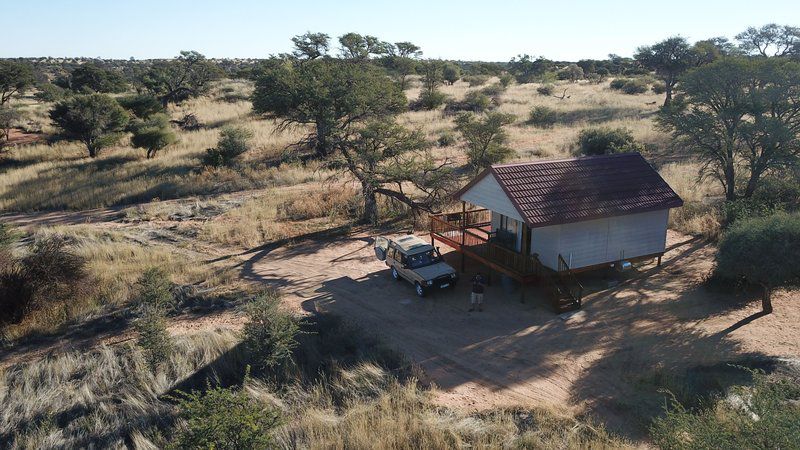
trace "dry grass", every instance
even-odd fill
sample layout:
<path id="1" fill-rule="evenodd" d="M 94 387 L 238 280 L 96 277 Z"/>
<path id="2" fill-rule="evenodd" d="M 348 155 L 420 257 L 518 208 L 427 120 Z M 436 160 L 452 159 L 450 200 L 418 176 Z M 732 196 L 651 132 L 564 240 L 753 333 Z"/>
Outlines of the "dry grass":
<path id="1" fill-rule="evenodd" d="M 247 200 L 239 206 L 231 209 L 205 224 L 200 234 L 201 238 L 214 242 L 248 248 L 281 239 L 289 238 L 343 224 L 353 219 L 357 198 L 352 190 L 341 186 L 321 188 L 307 185 L 290 190 L 275 191 Z"/>
<path id="2" fill-rule="evenodd" d="M 701 180 L 698 176 L 700 167 L 699 163 L 670 163 L 661 168 L 660 173 L 667 182 L 685 202 L 684 207 L 670 211 L 669 227 L 681 232 L 714 240 L 718 239 L 721 233 L 722 225 L 722 220 L 716 201 L 724 194 L 718 184 L 708 179 Z"/>
<path id="3" fill-rule="evenodd" d="M 132 296 L 132 288 L 142 272 L 151 267 L 160 267 L 167 271 L 173 282 L 179 285 L 191 285 L 204 289 L 222 286 L 234 280 L 234 273 L 225 268 L 198 263 L 188 250 L 182 251 L 172 246 L 158 244 L 138 238 L 132 238 L 120 232 L 96 229 L 89 226 L 41 228 L 34 237 L 56 235 L 68 240 L 71 250 L 87 260 L 89 273 L 95 281 L 94 295 L 83 298 L 77 298 L 66 304 L 53 305 L 33 311 L 21 323 L 8 326 L 3 330 L 5 337 L 12 340 L 33 334 L 51 334 L 58 331 L 65 323 L 80 321 L 102 309 L 126 304 Z"/>
<path id="4" fill-rule="evenodd" d="M 175 406 L 161 397 L 177 387 L 184 390 L 203 388 L 204 377 L 194 377 L 189 385 L 181 383 L 207 366 L 218 371 L 219 379 L 236 379 L 248 362 L 235 334 L 222 330 L 176 337 L 176 350 L 166 365 L 151 373 L 139 349 L 129 344 L 112 347 L 102 346 L 90 352 L 73 352 L 11 367 L 0 376 L 0 438 L 10 448 L 126 447 L 156 448 L 168 445 L 173 427 L 178 423 Z M 250 397 L 279 409 L 284 417 L 284 425 L 275 432 L 278 448 L 344 449 L 488 448 L 624 448 L 628 445 L 585 420 L 578 420 L 559 411 L 540 409 L 499 411 L 469 414 L 435 406 L 430 392 L 411 380 L 402 383 L 377 365 L 367 362 L 347 369 L 336 368 L 325 383 L 276 390 L 267 383 L 251 379 L 245 387 Z"/>

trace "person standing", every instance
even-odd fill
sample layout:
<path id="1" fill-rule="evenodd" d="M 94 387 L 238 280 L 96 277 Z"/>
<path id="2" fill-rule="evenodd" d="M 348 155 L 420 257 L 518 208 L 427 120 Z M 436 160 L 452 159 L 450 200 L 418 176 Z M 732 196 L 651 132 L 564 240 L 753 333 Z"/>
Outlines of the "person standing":
<path id="1" fill-rule="evenodd" d="M 471 279 L 472 283 L 472 288 L 470 301 L 471 305 L 469 312 L 473 312 L 476 308 L 480 312 L 482 311 L 482 307 L 485 287 L 485 281 L 483 275 L 480 273 L 478 273 Z"/>

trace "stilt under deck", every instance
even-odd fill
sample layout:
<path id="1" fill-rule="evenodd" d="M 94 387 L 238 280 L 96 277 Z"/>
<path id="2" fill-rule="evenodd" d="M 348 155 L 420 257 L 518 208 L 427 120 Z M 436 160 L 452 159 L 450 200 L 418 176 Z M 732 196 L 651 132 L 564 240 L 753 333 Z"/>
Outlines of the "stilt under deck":
<path id="1" fill-rule="evenodd" d="M 561 258 L 558 272 L 543 266 L 536 255 L 523 254 L 507 248 L 492 241 L 491 213 L 488 209 L 469 210 L 465 209 L 461 212 L 435 215 L 430 216 L 430 233 L 432 245 L 438 241 L 452 248 L 461 254 L 461 271 L 464 272 L 464 258 L 469 258 L 491 269 L 504 274 L 524 284 L 538 283 L 550 294 L 554 308 L 558 313 L 579 309 L 582 303 L 582 294 L 583 288 L 565 261 Z"/>

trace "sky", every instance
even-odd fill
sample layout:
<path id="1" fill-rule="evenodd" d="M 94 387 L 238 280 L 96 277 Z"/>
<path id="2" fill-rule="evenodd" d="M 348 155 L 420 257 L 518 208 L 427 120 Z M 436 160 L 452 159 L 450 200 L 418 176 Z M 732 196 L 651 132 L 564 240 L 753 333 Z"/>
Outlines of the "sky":
<path id="1" fill-rule="evenodd" d="M 351 31 L 375 36 L 389 42 L 410 41 L 422 47 L 425 57 L 462 60 L 507 61 L 520 53 L 556 60 L 602 59 L 611 53 L 629 57 L 639 45 L 653 43 L 673 35 L 681 35 L 692 41 L 718 36 L 733 37 L 749 26 L 759 26 L 771 22 L 800 26 L 800 2 L 776 0 L 749 1 L 731 0 L 614 1 L 422 0 L 367 1 L 347 0 L 329 1 L 177 0 L 0 0 L 0 57 L 37 57 L 166 58 L 174 56 L 181 50 L 196 50 L 211 58 L 262 58 L 291 50 L 290 37 L 309 31 L 326 33 L 334 38 Z"/>

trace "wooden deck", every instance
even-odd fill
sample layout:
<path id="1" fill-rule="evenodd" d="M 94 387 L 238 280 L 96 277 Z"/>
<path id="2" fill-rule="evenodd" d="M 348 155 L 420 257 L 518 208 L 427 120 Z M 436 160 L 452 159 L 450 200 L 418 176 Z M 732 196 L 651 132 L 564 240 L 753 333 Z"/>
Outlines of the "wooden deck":
<path id="1" fill-rule="evenodd" d="M 536 256 L 521 254 L 490 241 L 491 229 L 490 214 L 488 210 L 482 209 L 450 214 L 432 215 L 430 219 L 430 234 L 432 240 L 444 243 L 465 256 L 524 283 L 537 281 L 541 275 L 543 267 Z"/>
<path id="2" fill-rule="evenodd" d="M 558 313 L 579 309 L 582 304 L 583 288 L 563 258 L 559 254 L 559 270 L 555 271 L 543 266 L 536 255 L 526 255 L 507 248 L 492 241 L 491 222 L 491 211 L 484 209 L 442 214 L 430 216 L 430 234 L 432 242 L 439 241 L 461 253 L 462 257 L 467 257 L 493 270 L 507 275 L 523 284 L 538 283 L 550 294 L 554 308 Z"/>

